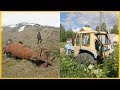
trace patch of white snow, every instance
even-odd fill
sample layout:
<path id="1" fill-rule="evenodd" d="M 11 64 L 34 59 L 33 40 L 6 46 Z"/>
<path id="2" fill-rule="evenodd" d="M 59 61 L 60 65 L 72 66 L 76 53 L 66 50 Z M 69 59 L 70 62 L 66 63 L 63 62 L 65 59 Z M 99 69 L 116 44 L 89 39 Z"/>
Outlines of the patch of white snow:
<path id="1" fill-rule="evenodd" d="M 26 26 L 22 26 L 18 31 L 19 32 L 23 31 L 25 27 Z"/>

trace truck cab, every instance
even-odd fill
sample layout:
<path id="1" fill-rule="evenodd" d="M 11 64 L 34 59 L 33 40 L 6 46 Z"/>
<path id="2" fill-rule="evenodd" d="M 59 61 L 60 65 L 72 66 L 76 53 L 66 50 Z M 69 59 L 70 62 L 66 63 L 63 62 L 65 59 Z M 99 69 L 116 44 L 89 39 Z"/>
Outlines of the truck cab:
<path id="1" fill-rule="evenodd" d="M 107 57 L 114 51 L 111 45 L 111 43 L 109 39 L 108 34 L 106 32 L 102 32 L 101 30 L 101 32 L 90 29 L 92 28 L 87 27 L 83 27 L 80 32 L 77 32 L 76 37 L 74 41 L 75 57 L 80 56 L 82 56 L 80 54 L 85 57 L 85 55 L 91 56 L 94 60 L 97 60 L 102 57 L 103 58 Z M 83 57 L 79 57 L 81 58 Z M 89 58 L 88 56 L 87 58 Z"/>

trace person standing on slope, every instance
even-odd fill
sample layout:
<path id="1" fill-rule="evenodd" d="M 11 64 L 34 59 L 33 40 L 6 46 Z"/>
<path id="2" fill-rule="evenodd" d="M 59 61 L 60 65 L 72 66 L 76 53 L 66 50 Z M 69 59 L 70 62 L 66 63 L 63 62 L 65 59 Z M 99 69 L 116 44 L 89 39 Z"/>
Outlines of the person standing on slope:
<path id="1" fill-rule="evenodd" d="M 40 32 L 37 34 L 38 43 L 37 41 L 37 45 L 38 44 L 42 42 L 42 40 Z"/>

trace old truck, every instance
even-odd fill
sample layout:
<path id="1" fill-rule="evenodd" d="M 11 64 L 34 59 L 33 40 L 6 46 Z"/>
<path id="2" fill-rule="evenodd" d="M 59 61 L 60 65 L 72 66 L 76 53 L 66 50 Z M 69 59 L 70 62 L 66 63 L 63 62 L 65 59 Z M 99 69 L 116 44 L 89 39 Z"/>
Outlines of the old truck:
<path id="1" fill-rule="evenodd" d="M 102 62 L 103 58 L 108 57 L 114 50 L 112 44 L 111 46 L 111 42 L 109 38 L 108 33 L 101 31 L 97 31 L 90 29 L 92 28 L 87 27 L 83 27 L 80 32 L 77 32 L 76 37 L 73 41 L 72 39 L 72 43 L 73 45 L 75 50 L 74 53 L 76 60 L 80 60 L 82 62 L 89 62 L 94 64 L 98 62 Z"/>

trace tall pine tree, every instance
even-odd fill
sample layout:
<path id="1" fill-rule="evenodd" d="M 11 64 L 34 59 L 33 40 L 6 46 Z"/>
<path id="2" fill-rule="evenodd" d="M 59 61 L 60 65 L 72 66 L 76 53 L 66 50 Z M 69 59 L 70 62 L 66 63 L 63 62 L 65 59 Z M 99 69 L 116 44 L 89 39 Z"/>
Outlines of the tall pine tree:
<path id="1" fill-rule="evenodd" d="M 65 42 L 66 40 L 66 32 L 64 26 L 63 27 L 60 23 L 60 40 L 61 42 Z"/>

